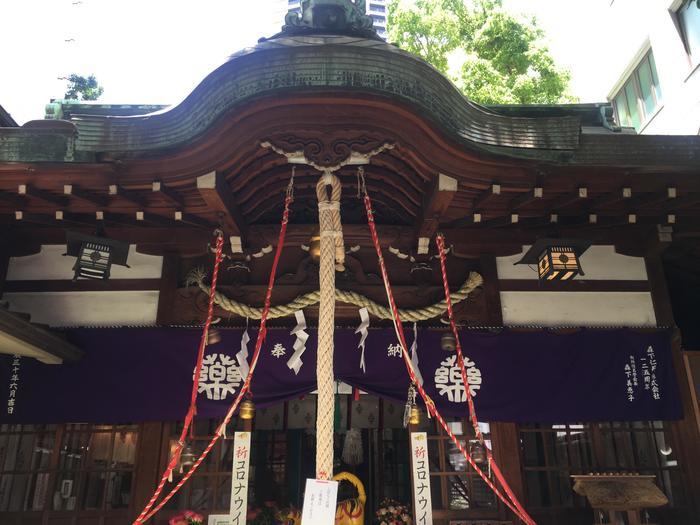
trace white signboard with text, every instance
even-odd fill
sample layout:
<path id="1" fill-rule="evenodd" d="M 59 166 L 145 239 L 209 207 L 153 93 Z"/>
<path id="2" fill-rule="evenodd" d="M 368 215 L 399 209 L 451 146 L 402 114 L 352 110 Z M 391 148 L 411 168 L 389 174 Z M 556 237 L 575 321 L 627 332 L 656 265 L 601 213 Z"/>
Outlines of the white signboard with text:
<path id="1" fill-rule="evenodd" d="M 411 432 L 411 449 L 413 472 L 413 484 L 415 508 L 414 511 L 416 525 L 432 525 L 432 506 L 429 467 L 428 444 L 427 433 L 423 432 Z"/>
<path id="2" fill-rule="evenodd" d="M 336 481 L 313 479 L 307 479 L 304 500 L 302 516 L 302 523 L 305 525 L 334 525 L 335 521 L 338 486 L 338 482 Z"/>
<path id="3" fill-rule="evenodd" d="M 236 432 L 234 438 L 231 491 L 229 521 L 230 525 L 242 525 L 246 523 L 247 511 L 248 484 L 251 442 L 251 432 Z"/>

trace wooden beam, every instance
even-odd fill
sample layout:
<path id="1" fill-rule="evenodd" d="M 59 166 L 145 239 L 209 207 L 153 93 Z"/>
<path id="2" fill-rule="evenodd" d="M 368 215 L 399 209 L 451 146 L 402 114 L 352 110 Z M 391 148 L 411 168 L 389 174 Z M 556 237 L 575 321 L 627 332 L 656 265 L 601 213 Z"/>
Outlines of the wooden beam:
<path id="1" fill-rule="evenodd" d="M 161 279 L 145 278 L 143 279 L 119 279 L 97 280 L 82 280 L 74 281 L 69 279 L 63 280 L 34 280 L 6 281 L 4 291 L 18 293 L 49 292 L 116 291 L 146 291 L 159 290 L 161 285 Z"/>
<path id="2" fill-rule="evenodd" d="M 510 210 L 514 211 L 523 206 L 527 205 L 535 200 L 543 198 L 543 187 L 535 187 L 513 198 L 510 202 L 509 206 Z"/>
<path id="3" fill-rule="evenodd" d="M 492 228 L 506 226 L 516 224 L 519 222 L 519 215 L 516 213 L 507 214 L 507 215 L 487 220 L 485 225 Z"/>
<path id="4" fill-rule="evenodd" d="M 174 211 L 174 221 L 191 226 L 209 229 L 215 227 L 207 220 L 195 215 L 185 213 L 181 211 Z"/>
<path id="5" fill-rule="evenodd" d="M 108 202 L 107 198 L 84 190 L 75 185 L 64 185 L 64 195 L 73 197 L 84 201 L 93 204 L 98 207 L 106 207 Z"/>
<path id="6" fill-rule="evenodd" d="M 15 194 L 8 192 L 4 191 L 0 191 L 0 201 L 5 202 L 11 205 L 16 208 L 23 208 L 25 205 L 25 199 Z"/>
<path id="7" fill-rule="evenodd" d="M 166 254 L 163 258 L 163 263 L 161 276 L 158 287 L 159 291 L 158 306 L 156 321 L 158 325 L 162 326 L 171 324 L 175 321 L 174 311 L 174 307 L 177 301 L 178 283 L 178 279 L 181 261 L 177 254 Z"/>
<path id="8" fill-rule="evenodd" d="M 246 228 L 242 217 L 232 197 L 231 191 L 228 189 L 222 173 L 213 171 L 197 177 L 197 188 L 201 196 L 210 210 L 216 211 L 221 221 L 226 236 L 243 237 Z"/>
<path id="9" fill-rule="evenodd" d="M 690 207 L 700 203 L 700 193 L 692 193 L 681 197 L 670 200 L 665 207 L 665 210 L 672 213 L 677 210 Z"/>
<path id="10" fill-rule="evenodd" d="M 111 196 L 118 197 L 129 202 L 134 205 L 141 208 L 145 207 L 146 203 L 145 199 L 140 196 L 132 191 L 128 191 L 124 189 L 120 186 L 115 184 L 109 186 L 109 195 Z"/>
<path id="11" fill-rule="evenodd" d="M 588 198 L 588 191 L 586 187 L 580 187 L 575 191 L 570 193 L 562 196 L 556 199 L 551 203 L 550 208 L 551 210 L 556 211 L 560 210 L 569 206 L 575 203 L 581 202 L 582 199 Z"/>
<path id="12" fill-rule="evenodd" d="M 473 205 L 473 210 L 479 210 L 483 209 L 486 205 L 501 194 L 501 184 L 492 184 L 490 188 L 484 191 L 475 198 Z"/>
<path id="13" fill-rule="evenodd" d="M 64 361 L 72 362 L 80 360 L 84 354 L 82 350 L 70 343 L 62 337 L 38 326 L 24 319 L 19 315 L 10 312 L 0 307 L 0 331 L 20 341 L 36 351 L 37 355 L 32 356 L 43 362 L 54 364 Z"/>
<path id="14" fill-rule="evenodd" d="M 431 238 L 435 235 L 444 216 L 458 190 L 458 180 L 440 173 L 433 181 L 432 187 L 428 193 L 423 206 L 418 224 L 417 237 L 418 254 L 427 254 L 429 250 L 428 245 Z"/>
<path id="15" fill-rule="evenodd" d="M 62 224 L 95 227 L 97 223 L 97 219 L 95 215 L 87 214 L 80 214 L 67 212 L 63 210 L 57 210 L 54 215 L 56 222 Z"/>
<path id="16" fill-rule="evenodd" d="M 167 227 L 172 227 L 178 225 L 178 224 L 174 219 L 170 219 L 161 215 L 154 214 L 152 213 L 139 210 L 135 214 L 136 223 L 139 225 L 145 225 L 150 224 Z"/>
<path id="17" fill-rule="evenodd" d="M 25 195 L 42 201 L 46 203 L 60 207 L 65 207 L 67 204 L 67 199 L 53 194 L 47 191 L 38 189 L 28 184 L 22 184 L 18 186 L 18 193 L 21 195 Z"/>
<path id="18" fill-rule="evenodd" d="M 662 203 L 667 202 L 671 204 L 673 200 L 677 198 L 677 189 L 674 187 L 668 187 L 663 191 L 653 192 L 641 194 L 631 199 L 628 203 L 630 208 L 635 209 L 662 204 Z"/>
<path id="19" fill-rule="evenodd" d="M 501 279 L 499 283 L 501 291 L 516 292 L 531 292 L 548 291 L 571 292 L 575 291 L 582 292 L 646 292 L 650 291 L 650 283 L 645 280 L 589 280 L 576 278 L 568 281 L 555 281 L 557 282 L 545 281 L 540 282 L 536 279 Z"/>
<path id="20" fill-rule="evenodd" d="M 177 208 L 184 208 L 184 200 L 176 191 L 171 188 L 166 187 L 163 183 L 159 181 L 152 182 L 152 192 L 161 196 L 167 201 Z"/>
<path id="21" fill-rule="evenodd" d="M 632 189 L 628 187 L 624 187 L 618 191 L 605 193 L 589 200 L 587 208 L 590 212 L 594 212 L 601 207 L 616 203 L 627 199 L 627 200 L 631 199 L 632 193 Z"/>
<path id="22" fill-rule="evenodd" d="M 15 222 L 23 222 L 36 224 L 50 226 L 55 228 L 57 225 L 56 220 L 54 215 L 45 214 L 29 213 L 19 210 L 14 212 Z"/>

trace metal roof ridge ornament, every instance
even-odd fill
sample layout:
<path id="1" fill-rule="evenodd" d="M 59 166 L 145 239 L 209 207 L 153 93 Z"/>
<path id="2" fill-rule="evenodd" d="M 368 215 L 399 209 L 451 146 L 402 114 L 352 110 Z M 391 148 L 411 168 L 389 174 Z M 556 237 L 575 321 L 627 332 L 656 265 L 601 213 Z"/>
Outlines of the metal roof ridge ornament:
<path id="1" fill-rule="evenodd" d="M 281 35 L 294 36 L 321 34 L 337 34 L 371 39 L 382 40 L 374 30 L 372 17 L 366 14 L 366 0 L 301 0 L 301 15 L 295 11 L 289 11 L 285 17 L 285 24 L 282 29 Z"/>

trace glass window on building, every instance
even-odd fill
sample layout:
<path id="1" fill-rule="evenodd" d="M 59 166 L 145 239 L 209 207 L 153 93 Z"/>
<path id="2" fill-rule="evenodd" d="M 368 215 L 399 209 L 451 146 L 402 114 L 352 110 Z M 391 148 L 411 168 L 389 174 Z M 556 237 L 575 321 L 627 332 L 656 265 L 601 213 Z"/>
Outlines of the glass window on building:
<path id="1" fill-rule="evenodd" d="M 51 516 L 57 512 L 67 518 L 88 511 L 96 513 L 122 510 L 127 513 L 131 502 L 133 479 L 136 461 L 138 425 L 105 425 L 67 424 L 63 425 L 0 425 L 0 513 L 36 512 Z"/>
<path id="2" fill-rule="evenodd" d="M 696 0 L 685 0 L 676 13 L 681 34 L 686 49 L 694 64 L 700 63 L 700 7 Z"/>
<path id="3" fill-rule="evenodd" d="M 552 425 L 538 424 L 520 425 L 520 440 L 527 501 L 529 506 L 537 516 L 558 519 L 570 515 L 577 509 L 582 512 L 589 510 L 587 500 L 573 491 L 571 475 L 595 473 L 636 473 L 655 476 L 656 483 L 669 499 L 669 509 L 662 512 L 672 512 L 686 508 L 688 504 L 682 481 L 682 475 L 667 426 L 662 422 L 616 422 L 614 423 L 556 424 Z"/>
<path id="4" fill-rule="evenodd" d="M 662 96 L 653 54 L 650 50 L 640 62 L 620 90 L 613 98 L 617 119 L 620 125 L 626 127 L 633 127 L 639 132 L 654 114 L 661 104 Z"/>

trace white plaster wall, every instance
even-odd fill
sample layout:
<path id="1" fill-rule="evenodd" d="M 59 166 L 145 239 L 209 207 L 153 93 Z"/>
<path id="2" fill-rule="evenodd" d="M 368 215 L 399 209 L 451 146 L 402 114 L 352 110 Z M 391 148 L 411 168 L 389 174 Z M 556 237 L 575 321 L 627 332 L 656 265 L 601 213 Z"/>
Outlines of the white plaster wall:
<path id="1" fill-rule="evenodd" d="M 22 280 L 71 280 L 74 273 L 72 269 L 76 259 L 72 257 L 62 256 L 66 251 L 66 244 L 62 245 L 43 245 L 39 253 L 25 257 L 11 258 L 8 266 L 7 281 Z M 127 261 L 131 268 L 115 265 L 111 267 L 110 279 L 124 279 L 161 278 L 162 257 L 141 254 L 136 252 L 136 246 L 131 244 Z"/>
<path id="2" fill-rule="evenodd" d="M 610 45 L 606 46 L 606 56 L 599 58 L 606 63 L 601 69 L 601 80 L 607 88 L 611 97 L 639 53 L 651 46 L 656 63 L 662 95 L 662 108 L 640 133 L 647 134 L 670 134 L 697 135 L 700 131 L 700 68 L 690 62 L 668 8 L 675 8 L 677 3 L 670 0 L 615 0 L 608 8 L 608 17 L 601 20 L 601 28 L 605 26 Z"/>
<path id="3" fill-rule="evenodd" d="M 647 280 L 647 276 L 644 258 L 627 256 L 616 253 L 613 246 L 592 246 L 581 256 L 581 265 L 585 275 L 576 279 L 597 280 Z M 514 263 L 520 260 L 530 246 L 524 246 L 520 255 L 497 258 L 497 270 L 499 279 L 516 279 L 537 280 L 538 276 L 535 265 L 531 268 L 527 265 L 515 265 Z"/>
<path id="4" fill-rule="evenodd" d="M 500 292 L 504 325 L 511 326 L 523 325 L 556 326 L 657 326 L 651 295 L 647 292 L 539 292 Z"/>
<path id="5" fill-rule="evenodd" d="M 108 291 L 106 292 L 51 292 L 29 293 L 4 293 L 3 300 L 9 303 L 11 311 L 29 313 L 33 322 L 59 327 L 86 326 L 155 325 L 156 319 L 159 291 Z"/>

